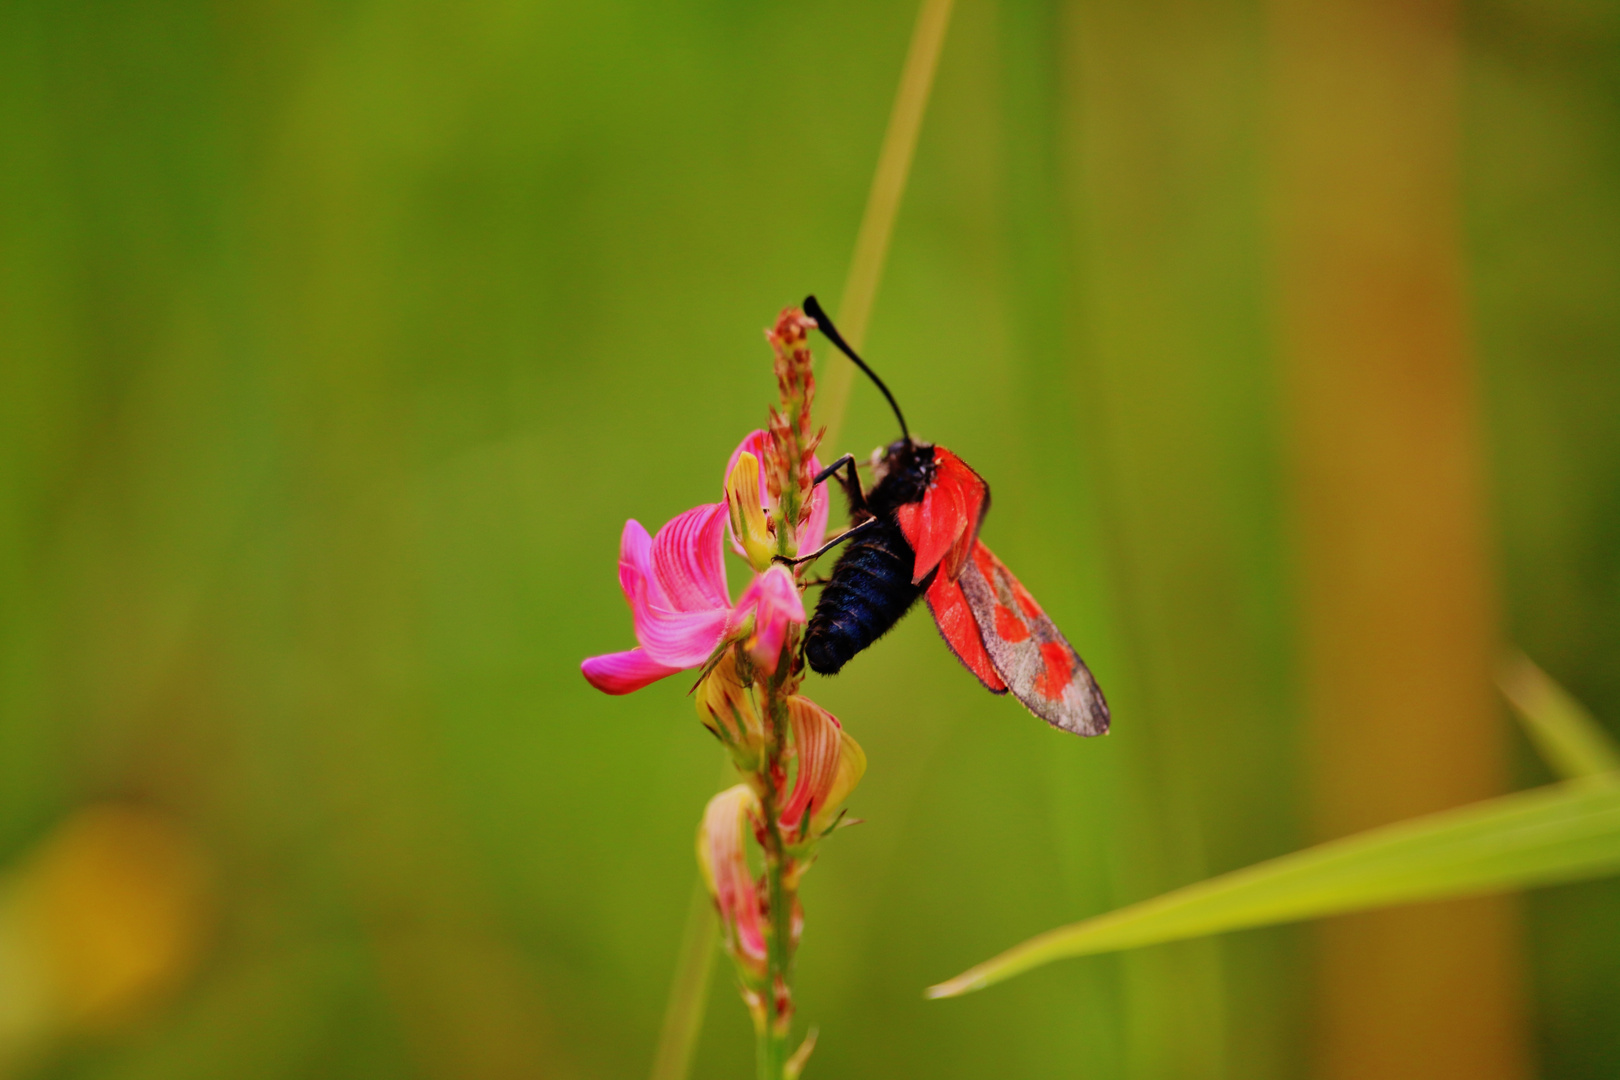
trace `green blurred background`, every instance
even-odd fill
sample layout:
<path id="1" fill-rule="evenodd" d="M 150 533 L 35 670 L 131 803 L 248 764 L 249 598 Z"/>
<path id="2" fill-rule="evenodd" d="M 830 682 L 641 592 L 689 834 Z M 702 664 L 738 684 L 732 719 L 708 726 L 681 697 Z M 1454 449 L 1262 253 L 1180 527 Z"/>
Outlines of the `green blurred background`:
<path id="1" fill-rule="evenodd" d="M 622 699 L 589 690 L 578 660 L 633 644 L 614 569 L 619 528 L 718 499 L 725 457 L 773 398 L 763 326 L 806 292 L 838 296 L 916 10 L 910 2 L 548 2 L 529 0 L 159 3 L 11 0 L 0 6 L 0 852 L 16 867 L 80 807 L 109 800 L 162 810 L 200 845 L 214 910 L 196 969 L 131 1022 L 55 1039 L 18 1069 L 52 1077 L 638 1077 L 651 1059 L 694 879 L 692 833 L 721 765 L 677 678 Z M 958 1002 L 925 1003 L 921 988 L 1045 928 L 1308 843 L 1285 407 L 1275 345 L 1268 7 L 1247 1 L 959 0 L 866 347 L 921 435 L 954 448 L 992 482 L 996 505 L 983 533 L 1090 660 L 1115 708 L 1115 735 L 1082 744 L 977 689 L 918 615 L 814 694 L 845 721 L 871 759 L 851 809 L 867 823 L 831 841 L 805 886 L 800 1015 L 823 1029 L 812 1077 L 1297 1077 L 1311 1074 L 1311 931 L 1287 928 L 1060 964 Z M 1468 0 L 1460 10 L 1458 214 L 1504 632 L 1611 724 L 1620 718 L 1620 8 L 1600 0 Z M 1547 1078 L 1610 1077 L 1620 1061 L 1620 887 L 1606 883 L 1541 891 L 1524 903 L 1525 999 L 1535 1068 Z M 752 1033 L 721 964 L 693 1073 L 749 1076 Z M 857 384 L 838 450 L 866 451 L 894 435 L 878 396 Z M 1517 784 L 1550 775 L 1511 735 Z"/>

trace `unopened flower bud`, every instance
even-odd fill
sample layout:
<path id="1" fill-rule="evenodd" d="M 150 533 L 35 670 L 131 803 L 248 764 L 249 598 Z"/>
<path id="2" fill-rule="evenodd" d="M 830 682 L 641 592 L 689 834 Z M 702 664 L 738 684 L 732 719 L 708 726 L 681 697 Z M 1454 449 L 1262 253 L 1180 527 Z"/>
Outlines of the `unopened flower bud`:
<path id="1" fill-rule="evenodd" d="M 820 837 L 836 820 L 835 812 L 857 785 L 865 771 L 866 763 L 864 752 L 833 715 L 807 698 L 796 695 L 788 699 L 788 710 L 798 761 L 798 769 L 793 791 L 781 813 L 780 825 L 791 838 L 812 840 Z"/>
<path id="2" fill-rule="evenodd" d="M 760 811 L 760 801 L 749 786 L 743 783 L 719 793 L 710 800 L 697 836 L 697 854 L 703 874 L 720 915 L 725 946 L 738 965 L 739 973 L 758 984 L 766 975 L 766 948 L 758 888 L 747 863 L 745 842 Z"/>
<path id="3" fill-rule="evenodd" d="M 695 694 L 697 712 L 704 725 L 721 739 L 731 751 L 739 768 L 746 772 L 757 770 L 763 742 L 763 726 L 750 692 L 739 677 L 735 652 L 729 647 L 725 654 L 701 681 Z"/>

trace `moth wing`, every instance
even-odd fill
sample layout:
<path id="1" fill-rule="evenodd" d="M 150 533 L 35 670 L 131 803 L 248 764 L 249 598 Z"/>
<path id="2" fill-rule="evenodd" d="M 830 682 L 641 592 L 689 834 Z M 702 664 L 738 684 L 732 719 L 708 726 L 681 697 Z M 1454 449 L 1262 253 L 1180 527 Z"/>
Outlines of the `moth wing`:
<path id="1" fill-rule="evenodd" d="M 976 541 L 956 583 L 976 623 L 985 652 L 998 675 L 1027 709 L 1054 726 L 1085 737 L 1107 733 L 1110 718 L 1107 704 L 1089 669 L 1029 593 L 986 546 Z"/>
<path id="2" fill-rule="evenodd" d="M 913 584 L 919 583 L 937 566 L 942 567 L 942 575 L 954 581 L 966 563 L 989 505 L 989 489 L 985 481 L 961 459 L 946 449 L 935 447 L 933 480 L 920 502 L 900 506 L 897 516 L 903 534 L 915 553 Z"/>
<path id="3" fill-rule="evenodd" d="M 936 576 L 926 595 L 927 602 L 941 635 L 954 655 L 994 694 L 1008 693 L 1008 686 L 997 673 L 981 637 L 978 621 L 969 605 L 959 581 L 949 579 L 942 573 Z"/>

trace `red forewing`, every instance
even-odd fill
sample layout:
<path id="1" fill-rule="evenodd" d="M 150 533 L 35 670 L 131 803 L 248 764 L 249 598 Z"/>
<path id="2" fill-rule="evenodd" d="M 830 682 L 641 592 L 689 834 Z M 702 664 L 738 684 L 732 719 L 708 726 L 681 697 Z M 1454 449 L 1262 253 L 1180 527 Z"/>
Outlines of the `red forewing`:
<path id="1" fill-rule="evenodd" d="M 989 505 L 988 485 L 978 474 L 948 450 L 936 447 L 934 451 L 934 475 L 921 501 L 900 506 L 897 516 L 903 534 L 915 553 L 913 584 L 919 583 L 938 565 L 942 576 L 954 581 L 966 563 Z"/>
<path id="2" fill-rule="evenodd" d="M 1104 698 L 1086 665 L 1028 592 L 986 546 L 976 540 L 948 598 L 942 591 L 942 602 L 935 604 L 939 578 L 929 592 L 930 605 L 949 644 L 966 665 L 991 686 L 955 639 L 941 615 L 942 609 L 958 617 L 947 601 L 959 594 L 976 624 L 983 650 L 996 674 L 1022 703 L 1038 716 L 1057 727 L 1086 737 L 1107 732 L 1110 714 Z"/>

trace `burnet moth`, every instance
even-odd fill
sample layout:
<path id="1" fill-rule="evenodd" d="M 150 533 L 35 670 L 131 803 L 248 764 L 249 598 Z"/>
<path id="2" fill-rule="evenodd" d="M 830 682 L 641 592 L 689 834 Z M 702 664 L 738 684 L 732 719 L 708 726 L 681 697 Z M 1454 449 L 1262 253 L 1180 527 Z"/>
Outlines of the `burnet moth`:
<path id="1" fill-rule="evenodd" d="M 1011 693 L 1036 715 L 1059 729 L 1083 736 L 1103 735 L 1109 728 L 1109 709 L 1088 667 L 1024 587 L 977 536 L 991 502 L 988 484 L 970 467 L 948 449 L 913 439 L 897 402 L 884 383 L 848 345 L 812 295 L 802 308 L 834 345 L 863 371 L 885 396 L 901 426 L 902 438 L 873 455 L 874 487 L 863 492 L 853 455 L 845 454 L 815 477 L 818 484 L 837 476 L 845 491 L 851 514 L 851 526 L 815 552 L 788 562 L 808 562 L 838 544 L 846 544 L 825 584 L 806 632 L 804 652 L 811 669 L 831 675 L 893 626 L 919 598 L 925 597 L 939 630 L 954 655 L 994 694 Z"/>

